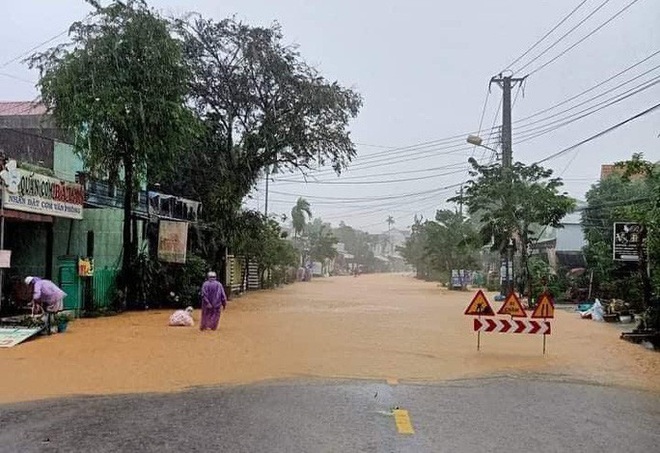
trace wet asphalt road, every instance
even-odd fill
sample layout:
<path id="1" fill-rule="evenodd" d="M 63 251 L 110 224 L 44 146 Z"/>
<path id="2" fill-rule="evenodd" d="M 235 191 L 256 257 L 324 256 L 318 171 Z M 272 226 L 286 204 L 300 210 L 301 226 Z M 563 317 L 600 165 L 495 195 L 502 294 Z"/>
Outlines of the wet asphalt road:
<path id="1" fill-rule="evenodd" d="M 421 385 L 392 384 L 364 381 L 298 381 L 209 389 L 197 389 L 180 393 L 71 398 L 0 406 L 0 452 L 133 452 L 137 451 L 308 452 L 613 452 L 654 452 L 660 444 L 660 396 L 625 389 L 536 379 L 497 378 Z M 395 407 L 408 410 L 414 434 L 400 434 L 391 411 Z"/>

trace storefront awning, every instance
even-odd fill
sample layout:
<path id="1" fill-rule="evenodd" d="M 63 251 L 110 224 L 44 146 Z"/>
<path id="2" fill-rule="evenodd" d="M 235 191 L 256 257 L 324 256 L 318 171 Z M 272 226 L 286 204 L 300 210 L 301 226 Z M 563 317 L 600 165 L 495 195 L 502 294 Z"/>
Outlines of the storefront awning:
<path id="1" fill-rule="evenodd" d="M 48 223 L 53 223 L 53 217 L 40 214 L 12 210 L 4 209 L 4 215 L 5 219 L 11 219 L 21 221 L 33 222 Z"/>

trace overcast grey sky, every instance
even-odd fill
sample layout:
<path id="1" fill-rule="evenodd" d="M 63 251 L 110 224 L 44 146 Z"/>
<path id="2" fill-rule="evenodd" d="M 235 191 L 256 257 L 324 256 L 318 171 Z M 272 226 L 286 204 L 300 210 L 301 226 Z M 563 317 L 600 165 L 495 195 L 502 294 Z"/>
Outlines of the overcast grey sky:
<path id="1" fill-rule="evenodd" d="M 301 179 L 299 175 L 278 175 L 270 187 L 270 212 L 288 213 L 298 195 L 308 198 L 316 215 L 336 224 L 340 221 L 375 232 L 386 230 L 386 216 L 393 215 L 399 228 L 410 226 L 415 213 L 430 217 L 456 189 L 441 189 L 465 181 L 468 156 L 488 160 L 490 153 L 462 146 L 465 134 L 478 128 L 489 78 L 508 66 L 582 1 L 572 0 L 353 1 L 253 0 L 153 0 L 149 3 L 168 15 L 193 10 L 217 19 L 233 15 L 252 24 L 281 23 L 287 43 L 297 43 L 304 58 L 328 78 L 357 89 L 364 97 L 364 109 L 350 127 L 359 152 L 353 168 L 338 178 L 322 170 L 315 179 L 329 184 L 289 182 Z M 660 50 L 660 1 L 638 0 L 620 15 L 564 55 L 528 77 L 524 92 L 518 93 L 513 112 L 514 126 L 514 159 L 530 163 L 576 143 L 659 102 L 660 83 L 582 119 L 563 124 L 624 93 L 660 80 L 660 53 L 601 86 L 557 108 L 525 120 L 530 115 L 573 97 Z M 0 100 L 31 100 L 37 95 L 33 85 L 37 75 L 19 62 L 4 63 L 64 31 L 72 21 L 83 18 L 90 8 L 81 0 L 26 0 L 4 3 L 0 23 Z M 660 112 L 653 113 L 546 163 L 566 179 L 566 190 L 579 199 L 598 177 L 601 164 L 628 158 L 632 152 L 642 152 L 651 160 L 660 160 Z M 634 0 L 610 0 L 574 31 L 515 76 L 524 76 L 551 60 L 605 22 Z M 512 68 L 519 69 L 603 4 L 605 0 L 587 0 L 564 24 Z M 483 129 L 493 126 L 502 91 L 494 85 L 488 99 Z M 264 208 L 263 182 L 248 206 Z M 537 132 L 548 132 L 535 138 L 516 144 Z M 394 153 L 386 148 L 411 147 Z M 433 142 L 422 149 L 418 144 Z"/>

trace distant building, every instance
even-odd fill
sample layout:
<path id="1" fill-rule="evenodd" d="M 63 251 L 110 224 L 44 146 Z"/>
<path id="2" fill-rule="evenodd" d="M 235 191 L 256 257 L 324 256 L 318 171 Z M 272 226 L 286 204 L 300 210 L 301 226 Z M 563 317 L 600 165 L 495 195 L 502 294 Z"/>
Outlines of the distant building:
<path id="1" fill-rule="evenodd" d="M 618 167 L 614 164 L 602 164 L 601 167 L 601 174 L 600 178 L 601 180 L 605 179 L 610 176 L 615 175 L 622 176 L 625 172 L 625 168 Z M 643 178 L 643 174 L 631 174 L 631 179 Z"/>
<path id="2" fill-rule="evenodd" d="M 567 214 L 561 221 L 562 228 L 556 228 L 548 226 L 533 228 L 537 231 L 538 239 L 533 247 L 538 253 L 546 254 L 551 267 L 556 271 L 560 268 L 567 269 L 582 267 L 586 265 L 582 249 L 586 246 L 586 240 L 582 229 L 581 220 L 581 209 L 587 206 L 585 202 L 577 201 L 577 211 Z"/>

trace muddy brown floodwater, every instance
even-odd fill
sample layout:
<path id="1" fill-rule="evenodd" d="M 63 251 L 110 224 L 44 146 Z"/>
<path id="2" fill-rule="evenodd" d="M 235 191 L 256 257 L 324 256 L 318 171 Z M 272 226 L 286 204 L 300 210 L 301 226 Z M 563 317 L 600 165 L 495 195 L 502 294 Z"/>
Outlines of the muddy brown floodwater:
<path id="1" fill-rule="evenodd" d="M 617 327 L 580 319 L 575 313 L 557 310 L 552 335 L 547 338 L 548 354 L 542 356 L 542 337 L 537 335 L 482 334 L 481 352 L 476 352 L 476 335 L 472 330 L 472 319 L 462 314 L 473 293 L 449 292 L 432 283 L 420 282 L 409 276 L 381 274 L 320 279 L 271 291 L 255 292 L 230 302 L 228 310 L 222 315 L 219 332 L 201 332 L 196 328 L 173 328 L 166 326 L 170 311 L 150 311 L 105 318 L 76 320 L 65 334 L 41 337 L 13 348 L 0 350 L 0 402 L 20 401 L 67 395 L 175 391 L 197 386 L 245 383 L 278 378 L 336 378 L 395 379 L 406 381 L 433 381 L 499 375 L 544 375 L 551 379 L 588 381 L 600 384 L 618 385 L 660 392 L 660 354 L 620 340 Z"/>

